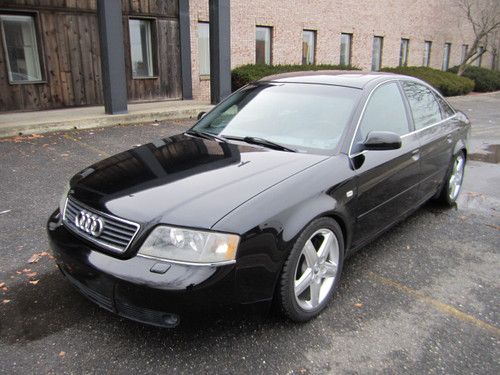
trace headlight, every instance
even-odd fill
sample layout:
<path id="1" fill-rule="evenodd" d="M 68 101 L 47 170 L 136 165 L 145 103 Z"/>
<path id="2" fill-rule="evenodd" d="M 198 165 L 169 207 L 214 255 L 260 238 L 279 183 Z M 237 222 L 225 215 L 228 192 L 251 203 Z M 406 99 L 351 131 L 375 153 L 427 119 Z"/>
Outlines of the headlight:
<path id="1" fill-rule="evenodd" d="M 239 241 L 239 236 L 231 234 L 193 230 L 163 226 L 159 226 L 153 230 L 139 250 L 139 254 L 168 260 L 195 263 L 214 263 L 231 261 L 235 259 L 237 249 Z"/>
<path id="2" fill-rule="evenodd" d="M 62 215 L 63 213 L 67 197 L 68 194 L 70 189 L 70 185 L 69 182 L 68 182 L 64 189 L 64 190 L 59 203 L 59 209 Z"/>

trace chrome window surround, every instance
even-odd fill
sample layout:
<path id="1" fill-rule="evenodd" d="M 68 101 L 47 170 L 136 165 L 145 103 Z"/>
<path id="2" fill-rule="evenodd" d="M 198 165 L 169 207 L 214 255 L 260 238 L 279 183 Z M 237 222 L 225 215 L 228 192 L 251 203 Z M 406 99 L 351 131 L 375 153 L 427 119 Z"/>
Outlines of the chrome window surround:
<path id="1" fill-rule="evenodd" d="M 123 249 L 110 245 L 99 240 L 83 234 L 82 232 L 76 230 L 69 225 L 65 225 L 65 227 L 82 238 L 97 245 L 102 247 L 115 253 L 121 254 L 126 252 L 136 237 L 140 229 L 140 225 L 134 222 L 101 212 L 94 209 L 84 204 L 77 200 L 72 198 L 72 201 L 84 208 L 90 212 L 103 217 L 106 218 L 131 225 L 136 227 L 136 231 L 130 239 L 128 245 Z M 68 203 L 69 197 L 65 201 L 62 217 L 63 224 L 67 223 L 66 214 L 66 208 Z"/>
<path id="2" fill-rule="evenodd" d="M 366 108 L 374 92 L 381 86 L 387 83 L 394 82 L 401 82 L 406 81 L 411 82 L 415 82 L 424 86 L 431 90 L 434 95 L 439 95 L 443 100 L 455 113 L 451 116 L 429 125 L 423 128 L 415 130 L 401 136 L 401 138 L 404 138 L 442 123 L 456 117 L 457 113 L 456 111 L 448 102 L 442 95 L 437 92 L 435 88 L 424 82 L 416 81 L 408 79 L 401 78 L 397 78 L 381 82 L 374 87 L 369 94 L 364 104 L 360 115 L 357 122 L 350 144 L 348 154 L 350 158 L 366 153 L 366 150 L 353 154 L 351 153 L 355 138 L 362 119 L 365 113 Z M 406 97 L 402 99 L 407 100 Z M 403 95 L 405 93 L 400 93 Z M 411 108 L 408 109 L 411 111 Z"/>

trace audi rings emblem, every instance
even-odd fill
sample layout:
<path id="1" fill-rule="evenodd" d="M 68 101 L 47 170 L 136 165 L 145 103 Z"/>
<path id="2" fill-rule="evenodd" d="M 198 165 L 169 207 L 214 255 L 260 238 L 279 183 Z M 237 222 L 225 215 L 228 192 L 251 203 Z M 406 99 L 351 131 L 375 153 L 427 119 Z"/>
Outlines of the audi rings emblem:
<path id="1" fill-rule="evenodd" d="M 104 229 L 104 220 L 101 218 L 85 210 L 82 210 L 76 215 L 74 223 L 75 223 L 76 227 L 88 233 L 94 237 L 99 237 Z"/>

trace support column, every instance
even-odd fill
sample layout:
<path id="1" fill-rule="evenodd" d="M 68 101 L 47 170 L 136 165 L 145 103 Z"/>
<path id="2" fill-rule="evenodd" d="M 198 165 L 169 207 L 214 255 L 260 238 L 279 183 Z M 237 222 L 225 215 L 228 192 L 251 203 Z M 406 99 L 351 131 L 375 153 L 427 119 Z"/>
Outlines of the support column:
<path id="1" fill-rule="evenodd" d="M 216 104 L 226 97 L 231 93 L 231 89 L 230 34 L 230 0 L 209 0 L 210 36 L 210 65 L 211 87 L 211 100 L 212 104 Z"/>
<path id="2" fill-rule="evenodd" d="M 189 0 L 179 0 L 179 19 L 181 66 L 182 88 L 182 95 L 183 99 L 192 99 L 192 85 L 191 46 L 190 25 L 189 4 Z"/>
<path id="3" fill-rule="evenodd" d="M 125 61 L 121 1 L 122 0 L 97 0 L 97 10 L 101 57 L 101 64 L 104 102 L 106 114 L 116 114 L 127 113 L 127 93 Z"/>

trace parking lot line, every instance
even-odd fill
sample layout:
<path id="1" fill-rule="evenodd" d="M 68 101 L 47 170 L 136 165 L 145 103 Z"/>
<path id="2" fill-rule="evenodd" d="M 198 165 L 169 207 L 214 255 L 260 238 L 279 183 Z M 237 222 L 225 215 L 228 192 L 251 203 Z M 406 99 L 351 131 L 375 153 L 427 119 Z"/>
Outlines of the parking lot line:
<path id="1" fill-rule="evenodd" d="M 75 142 L 79 144 L 85 148 L 94 152 L 102 155 L 108 157 L 112 155 L 110 154 L 91 145 L 90 145 L 83 141 L 73 137 L 68 134 L 64 134 L 63 137 L 67 139 Z"/>
<path id="2" fill-rule="evenodd" d="M 367 273 L 374 281 L 394 288 L 426 304 L 434 307 L 439 311 L 444 314 L 450 315 L 462 321 L 468 322 L 489 332 L 496 336 L 500 336 L 500 328 L 479 319 L 469 314 L 463 312 L 448 304 L 441 302 L 418 291 L 408 287 L 398 282 L 380 275 L 370 271 Z"/>

